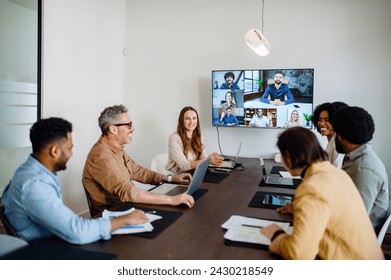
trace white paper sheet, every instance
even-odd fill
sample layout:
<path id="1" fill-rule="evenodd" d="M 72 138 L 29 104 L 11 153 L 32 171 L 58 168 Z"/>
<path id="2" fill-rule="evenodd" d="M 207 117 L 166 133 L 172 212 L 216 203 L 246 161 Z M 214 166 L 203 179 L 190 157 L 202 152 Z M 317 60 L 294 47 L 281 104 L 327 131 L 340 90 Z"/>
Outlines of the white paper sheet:
<path id="1" fill-rule="evenodd" d="M 266 245 L 270 245 L 271 243 L 270 239 L 265 236 L 260 232 L 260 228 L 265 227 L 273 223 L 279 225 L 283 230 L 289 234 L 291 234 L 293 229 L 288 222 L 281 222 L 262 219 L 252 218 L 236 215 L 232 215 L 226 222 L 222 224 L 222 227 L 228 231 L 224 234 L 224 238 L 228 240 L 249 243 Z"/>
<path id="2" fill-rule="evenodd" d="M 299 176 L 292 176 L 289 172 L 285 171 L 279 171 L 280 175 L 285 178 L 301 179 L 301 177 Z"/>
<path id="3" fill-rule="evenodd" d="M 146 232 L 151 232 L 154 228 L 151 223 L 152 222 L 162 218 L 161 216 L 148 213 L 145 213 L 149 220 L 149 222 L 135 225 L 127 225 L 120 228 L 111 233 L 112 235 L 121 234 L 128 234 Z M 109 211 L 105 209 L 102 213 L 102 218 L 106 219 L 110 219 L 114 218 L 131 213 L 131 212 L 135 211 L 135 207 L 125 211 Z"/>

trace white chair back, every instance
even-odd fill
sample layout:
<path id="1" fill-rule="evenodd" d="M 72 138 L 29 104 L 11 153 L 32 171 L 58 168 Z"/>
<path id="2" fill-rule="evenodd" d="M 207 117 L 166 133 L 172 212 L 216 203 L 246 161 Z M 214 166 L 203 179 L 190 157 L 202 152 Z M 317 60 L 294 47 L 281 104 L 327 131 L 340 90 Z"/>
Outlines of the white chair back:
<path id="1" fill-rule="evenodd" d="M 168 154 L 166 153 L 159 153 L 161 154 L 157 154 L 153 159 L 151 165 L 151 170 L 167 175 L 171 174 L 171 172 L 167 170 L 166 169 L 165 167 L 168 161 Z"/>
<path id="2" fill-rule="evenodd" d="M 153 158 L 151 165 L 151 170 L 157 172 L 167 175 L 171 174 L 170 171 L 166 170 L 165 167 L 165 166 L 168 161 L 168 154 L 166 153 L 162 153 L 157 155 Z M 155 187 L 154 185 L 146 184 L 141 183 L 136 181 L 132 181 L 134 185 L 138 188 L 146 190 L 150 190 L 150 189 Z"/>

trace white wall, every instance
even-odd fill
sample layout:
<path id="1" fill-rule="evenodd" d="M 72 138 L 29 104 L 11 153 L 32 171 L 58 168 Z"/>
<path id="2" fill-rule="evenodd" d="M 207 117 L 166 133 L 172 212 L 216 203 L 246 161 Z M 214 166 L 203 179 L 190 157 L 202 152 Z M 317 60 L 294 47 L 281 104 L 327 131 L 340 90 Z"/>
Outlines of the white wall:
<path id="1" fill-rule="evenodd" d="M 338 100 L 366 108 L 374 117 L 376 124 L 374 147 L 385 163 L 390 174 L 391 167 L 390 144 L 380 140 L 386 138 L 388 128 L 387 111 L 391 98 L 386 90 L 391 72 L 387 63 L 390 59 L 391 34 L 387 26 L 391 26 L 391 2 L 382 0 L 339 0 L 323 1 L 303 0 L 293 1 L 281 0 L 265 1 L 264 32 L 272 47 L 271 53 L 265 57 L 258 57 L 245 44 L 244 35 L 251 28 L 261 28 L 261 0 L 240 1 L 236 0 L 213 1 L 205 0 L 193 1 L 165 0 L 136 1 L 130 0 L 127 4 L 127 43 L 129 54 L 126 59 L 125 103 L 129 105 L 137 130 L 132 144 L 127 148 L 135 159 L 141 163 L 148 165 L 154 154 L 167 150 L 167 140 L 169 133 L 175 130 L 180 109 L 186 105 L 195 106 L 201 115 L 202 128 L 206 136 L 206 145 L 209 152 L 218 150 L 216 129 L 211 126 L 211 70 L 225 69 L 290 68 L 315 68 L 314 104 Z M 282 130 L 269 130 L 242 128 L 220 128 L 222 150 L 227 154 L 234 154 L 241 139 L 244 145 L 242 156 L 258 156 L 275 152 L 276 135 Z"/>
<path id="2" fill-rule="evenodd" d="M 98 0 L 69 1 L 51 0 L 45 1 L 44 78 L 44 116 L 59 115 L 74 123 L 74 156 L 69 163 L 67 171 L 61 173 L 66 203 L 76 211 L 87 209 L 80 181 L 85 158 L 89 149 L 99 136 L 97 117 L 104 107 L 122 102 L 128 106 L 136 128 L 132 143 L 125 148 L 139 164 L 150 165 L 153 155 L 167 150 L 167 136 L 175 130 L 180 109 L 189 104 L 198 109 L 208 152 L 218 150 L 216 129 L 211 126 L 211 70 L 216 69 L 287 68 L 315 68 L 315 104 L 338 100 L 366 108 L 375 118 L 376 130 L 373 142 L 374 148 L 385 164 L 389 175 L 391 175 L 391 156 L 387 131 L 390 127 L 387 117 L 388 108 L 391 98 L 386 90 L 391 72 L 388 63 L 391 59 L 391 36 L 389 27 L 391 23 L 391 0 L 299 0 L 295 1 L 283 0 L 265 1 L 264 32 L 272 47 L 271 53 L 266 57 L 258 57 L 245 45 L 244 35 L 251 28 L 261 28 L 261 0 L 203 0 L 193 1 L 171 0 L 136 0 L 120 1 Z M 233 154 L 240 140 L 243 140 L 242 156 L 255 156 L 276 152 L 275 143 L 279 131 L 242 128 L 220 128 L 222 150 L 227 154 Z M 126 43 L 128 54 L 124 59 L 121 48 Z"/>
<path id="3" fill-rule="evenodd" d="M 85 159 L 90 149 L 99 137 L 98 117 L 103 108 L 112 103 L 122 103 L 123 99 L 124 71 L 124 59 L 122 52 L 125 36 L 125 1 L 119 0 L 114 1 L 102 0 L 44 0 L 43 79 L 43 117 L 57 116 L 62 117 L 73 123 L 74 156 L 69 161 L 67 171 L 58 173 L 62 180 L 62 186 L 65 202 L 75 211 L 79 213 L 88 209 L 81 180 Z"/>

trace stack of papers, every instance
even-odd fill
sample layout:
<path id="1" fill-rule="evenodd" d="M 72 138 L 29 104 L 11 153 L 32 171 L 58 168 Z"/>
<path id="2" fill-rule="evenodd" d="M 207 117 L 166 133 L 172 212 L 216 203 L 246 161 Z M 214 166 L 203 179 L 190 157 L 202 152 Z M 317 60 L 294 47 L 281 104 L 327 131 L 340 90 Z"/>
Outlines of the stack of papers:
<path id="1" fill-rule="evenodd" d="M 292 176 L 289 172 L 285 171 L 279 171 L 279 173 L 282 177 L 286 178 L 301 179 L 301 177 L 299 176 Z"/>
<path id="2" fill-rule="evenodd" d="M 112 235 L 121 234 L 127 234 L 136 233 L 149 232 L 153 231 L 154 227 L 152 226 L 151 222 L 158 220 L 162 218 L 161 216 L 148 213 L 145 213 L 149 220 L 147 223 L 145 223 L 134 225 L 127 225 L 120 228 L 111 233 Z M 124 215 L 128 214 L 134 211 L 135 211 L 135 207 L 125 211 L 109 211 L 105 209 L 102 213 L 102 218 L 107 219 L 111 219 Z"/>
<path id="3" fill-rule="evenodd" d="M 222 228 L 227 229 L 227 231 L 224 236 L 225 239 L 232 241 L 242 242 L 256 244 L 266 245 L 270 245 L 271 243 L 270 239 L 263 235 L 260 231 L 260 229 L 274 223 L 278 225 L 286 232 L 290 234 L 292 232 L 292 228 L 288 222 L 280 222 L 262 219 L 243 217 L 245 216 L 232 215 L 226 222 L 222 224 Z"/>

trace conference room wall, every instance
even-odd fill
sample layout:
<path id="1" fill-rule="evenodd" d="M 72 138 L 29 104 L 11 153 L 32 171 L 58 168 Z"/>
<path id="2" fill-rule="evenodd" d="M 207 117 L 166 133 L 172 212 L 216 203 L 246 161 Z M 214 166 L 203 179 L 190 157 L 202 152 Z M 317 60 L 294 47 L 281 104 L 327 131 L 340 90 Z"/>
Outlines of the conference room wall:
<path id="1" fill-rule="evenodd" d="M 110 1 L 106 0 L 71 0 L 67 1 L 59 0 L 44 1 L 43 52 L 43 107 L 42 117 L 58 116 L 66 119 L 73 123 L 73 156 L 67 164 L 67 170 L 58 173 L 62 183 L 64 201 L 71 209 L 80 214 L 88 212 L 88 207 L 81 181 L 84 164 L 87 154 L 100 135 L 100 130 L 98 126 L 98 117 L 103 108 L 111 104 L 118 104 L 123 102 L 124 70 L 124 58 L 122 54 L 122 49 L 125 43 L 125 0 Z"/>
<path id="2" fill-rule="evenodd" d="M 374 148 L 386 165 L 388 173 L 391 174 L 391 157 L 389 141 L 381 141 L 387 138 L 389 105 L 391 98 L 387 91 L 391 70 L 387 63 L 390 59 L 391 34 L 387 27 L 390 23 L 391 2 L 382 0 L 370 1 L 339 0 L 325 1 L 300 0 L 296 1 L 281 0 L 265 1 L 264 20 L 264 33 L 272 47 L 269 56 L 260 57 L 248 48 L 244 40 L 245 33 L 252 28 L 261 28 L 261 0 L 193 1 L 170 0 L 166 1 L 151 0 L 147 1 L 127 1 L 127 14 L 126 41 L 129 51 L 125 65 L 125 103 L 130 106 L 136 129 L 133 142 L 127 149 L 138 162 L 148 165 L 155 154 L 167 151 L 168 135 L 176 129 L 178 113 L 183 106 L 190 105 L 198 109 L 208 152 L 218 151 L 217 131 L 211 124 L 211 70 L 215 69 L 304 68 L 310 67 L 315 68 L 314 103 L 319 104 L 328 101 L 343 101 L 349 104 L 364 107 L 373 115 L 377 127 L 373 142 Z M 222 149 L 225 154 L 234 155 L 240 140 L 244 141 L 241 156 L 255 157 L 277 153 L 275 145 L 277 136 L 282 130 L 231 128 L 219 128 Z"/>
<path id="3" fill-rule="evenodd" d="M 315 68 L 315 104 L 337 100 L 366 108 L 375 117 L 376 131 L 373 142 L 374 148 L 385 164 L 389 175 L 391 170 L 390 144 L 386 141 L 389 125 L 387 120 L 388 104 L 391 100 L 386 90 L 391 71 L 385 62 L 390 61 L 391 33 L 385 26 L 390 26 L 391 2 L 386 0 L 366 1 L 345 0 L 341 1 L 300 0 L 296 1 L 281 0 L 265 1 L 264 32 L 272 47 L 271 53 L 265 57 L 258 57 L 245 44 L 244 35 L 250 28 L 261 28 L 261 2 L 256 0 L 194 1 L 167 0 L 131 1 L 86 0 L 82 1 L 68 1 L 53 0 L 44 2 L 44 80 L 43 110 L 44 116 L 57 115 L 65 117 L 74 123 L 74 155 L 68 165 L 68 170 L 60 173 L 63 184 L 65 202 L 78 213 L 85 211 L 87 207 L 80 181 L 85 158 L 89 149 L 99 136 L 96 117 L 105 106 L 122 102 L 128 106 L 136 128 L 132 144 L 125 148 L 137 162 L 149 166 L 154 154 L 167 151 L 167 138 L 176 128 L 178 113 L 183 106 L 190 105 L 198 109 L 208 152 L 218 151 L 216 128 L 211 126 L 211 69 L 287 68 Z M 234 154 L 240 140 L 244 141 L 241 156 L 256 157 L 262 155 L 271 156 L 277 151 L 275 145 L 277 135 L 282 130 L 271 130 L 240 128 L 220 128 L 221 146 L 225 154 Z M 122 47 L 127 47 L 127 56 L 122 55 Z"/>

